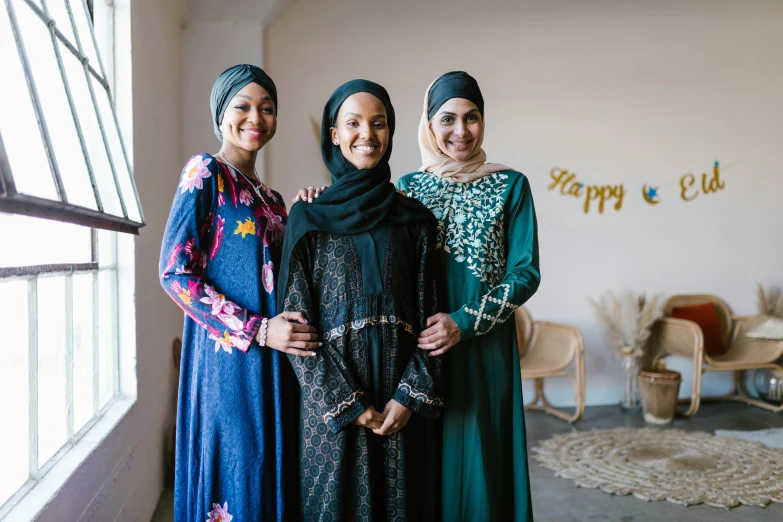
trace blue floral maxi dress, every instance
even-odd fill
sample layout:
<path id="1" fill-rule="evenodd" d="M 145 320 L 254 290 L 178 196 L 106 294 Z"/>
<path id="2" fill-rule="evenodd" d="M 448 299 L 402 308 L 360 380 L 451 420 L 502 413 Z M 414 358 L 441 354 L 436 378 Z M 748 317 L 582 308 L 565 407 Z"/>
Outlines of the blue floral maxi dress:
<path id="1" fill-rule="evenodd" d="M 287 360 L 275 350 L 259 347 L 254 339 L 263 318 L 275 315 L 275 278 L 285 226 L 285 207 L 280 195 L 262 185 L 258 195 L 240 173 L 207 154 L 195 155 L 184 168 L 164 234 L 160 263 L 160 278 L 163 288 L 185 312 L 177 419 L 175 490 L 175 521 L 180 522 L 248 522 L 292 520 L 297 516 L 297 496 L 298 384 Z"/>
<path id="2" fill-rule="evenodd" d="M 528 180 L 519 172 L 507 170 L 488 175 L 467 183 L 451 183 L 431 173 L 410 173 L 399 180 L 397 187 L 429 208 L 438 220 L 437 248 L 440 269 L 445 276 L 447 298 L 445 308 L 459 327 L 463 340 L 445 354 L 445 404 L 443 413 L 442 518 L 443 522 L 533 522 L 530 493 L 521 382 L 514 314 L 537 290 L 540 280 L 536 216 Z"/>

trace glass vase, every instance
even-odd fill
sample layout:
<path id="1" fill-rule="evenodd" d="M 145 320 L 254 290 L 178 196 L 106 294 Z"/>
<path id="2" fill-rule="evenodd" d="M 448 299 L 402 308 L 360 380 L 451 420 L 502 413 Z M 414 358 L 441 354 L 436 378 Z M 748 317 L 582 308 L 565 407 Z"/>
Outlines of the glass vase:
<path id="1" fill-rule="evenodd" d="M 759 396 L 766 401 L 776 404 L 783 403 L 783 376 L 777 371 L 766 369 L 760 369 L 755 371 L 754 376 L 754 385 Z"/>
<path id="2" fill-rule="evenodd" d="M 638 375 L 640 370 L 640 358 L 629 355 L 625 355 L 621 357 L 621 363 L 623 371 L 623 394 L 620 406 L 623 411 L 628 412 L 638 412 L 642 410 L 641 406 Z"/>

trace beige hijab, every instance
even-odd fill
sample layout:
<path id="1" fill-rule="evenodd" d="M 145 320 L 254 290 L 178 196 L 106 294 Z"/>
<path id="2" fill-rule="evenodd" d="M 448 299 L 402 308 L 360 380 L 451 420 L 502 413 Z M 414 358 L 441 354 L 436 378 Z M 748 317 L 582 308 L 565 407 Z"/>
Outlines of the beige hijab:
<path id="1" fill-rule="evenodd" d="M 429 96 L 434 80 L 427 89 L 424 99 L 423 112 L 419 128 L 418 138 L 422 159 L 421 172 L 430 172 L 452 183 L 468 183 L 492 173 L 512 169 L 501 164 L 491 163 L 486 163 L 486 154 L 481 147 L 483 140 L 483 131 L 477 147 L 472 155 L 464 161 L 456 161 L 442 151 L 437 144 L 436 138 L 429 126 L 428 114 Z M 484 122 L 482 117 L 482 127 Z"/>

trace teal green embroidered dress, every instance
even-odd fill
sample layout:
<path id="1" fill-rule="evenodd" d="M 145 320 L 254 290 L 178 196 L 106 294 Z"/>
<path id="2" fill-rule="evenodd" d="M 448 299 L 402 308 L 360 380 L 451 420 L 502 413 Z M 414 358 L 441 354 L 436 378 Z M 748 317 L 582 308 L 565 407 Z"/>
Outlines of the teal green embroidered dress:
<path id="1" fill-rule="evenodd" d="M 485 176 L 469 183 L 451 183 L 433 174 L 421 172 L 405 175 L 396 186 L 429 208 L 438 220 L 437 248 L 440 264 L 446 276 L 447 310 L 460 328 L 463 340 L 445 355 L 445 404 L 443 414 L 442 505 L 444 522 L 514 521 L 533 522 L 526 448 L 521 381 L 513 310 L 526 302 L 536 291 L 540 282 L 536 217 L 528 180 L 521 173 L 508 170 Z"/>

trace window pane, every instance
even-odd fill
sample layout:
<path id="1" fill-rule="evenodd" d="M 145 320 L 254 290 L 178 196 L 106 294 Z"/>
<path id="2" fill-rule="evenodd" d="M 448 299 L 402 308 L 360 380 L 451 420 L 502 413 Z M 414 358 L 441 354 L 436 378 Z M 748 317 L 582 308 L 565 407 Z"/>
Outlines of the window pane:
<path id="1" fill-rule="evenodd" d="M 72 114 L 68 102 L 65 89 L 48 28 L 34 12 L 22 2 L 16 1 L 17 15 L 24 45 L 30 64 L 39 97 L 60 173 L 69 203 L 95 209 L 97 208 L 87 173 L 85 163 Z"/>
<path id="2" fill-rule="evenodd" d="M 65 0 L 47 0 L 47 7 L 50 17 L 54 19 L 57 28 L 69 41 L 75 47 L 77 47 L 76 41 L 72 27 L 72 23 L 67 11 Z"/>
<path id="3" fill-rule="evenodd" d="M 40 469 L 67 441 L 66 361 L 65 352 L 66 320 L 65 277 L 41 277 L 38 281 L 38 419 L 39 426 L 38 441 L 38 463 Z"/>
<path id="4" fill-rule="evenodd" d="M 116 232 L 104 230 L 98 230 L 98 260 L 100 268 L 113 265 L 116 263 L 116 240 L 117 242 Z"/>
<path id="5" fill-rule="evenodd" d="M 98 48 L 99 55 L 101 56 L 102 64 L 104 68 L 103 72 L 111 87 L 114 92 L 114 72 L 113 63 L 114 59 L 113 55 L 114 47 L 114 6 L 105 0 L 92 3 L 93 17 L 93 29 Z"/>
<path id="6" fill-rule="evenodd" d="M 52 264 L 68 264 L 89 263 L 91 259 L 91 240 L 89 228 L 71 224 L 19 215 L 0 213 L 0 267 L 16 267 Z"/>
<path id="7" fill-rule="evenodd" d="M 93 309 L 93 282 L 95 273 L 73 275 L 73 340 L 74 374 L 73 378 L 74 396 L 74 433 L 78 432 L 93 416 L 94 411 L 93 388 L 93 350 L 94 332 Z"/>
<path id="8" fill-rule="evenodd" d="M 17 190 L 22 193 L 54 200 L 58 198 L 30 94 L 25 78 L 19 54 L 12 31 L 7 9 L 0 10 L 0 55 L 3 61 L 2 81 L 0 81 L 0 100 L 4 101 L 0 115 L 0 129 Z M 14 6 L 22 10 L 30 11 L 28 6 L 15 2 Z"/>
<path id="9" fill-rule="evenodd" d="M 29 465 L 29 407 L 27 399 L 29 386 L 28 357 L 28 316 L 27 309 L 28 281 L 0 282 L 0 331 L 5 332 L 2 349 L 0 349 L 0 366 L 4 375 L 0 382 L 0 418 L 6 419 L 6 427 L 2 432 L 0 448 L 0 461 L 3 469 L 0 475 L 0 506 L 25 483 L 28 477 Z"/>
<path id="10" fill-rule="evenodd" d="M 130 219 L 137 222 L 141 222 L 141 216 L 137 205 L 129 170 L 125 158 L 111 107 L 108 91 L 91 75 L 90 75 L 100 111 L 101 116 L 109 141 L 112 158 L 120 184 L 123 199 Z"/>
<path id="11" fill-rule="evenodd" d="M 90 160 L 99 190 L 105 212 L 122 217 L 122 212 L 108 157 L 98 121 L 96 110 L 91 97 L 84 69 L 81 63 L 70 53 L 62 56 L 71 90 L 77 109 Z"/>
<path id="12" fill-rule="evenodd" d="M 96 51 L 91 32 L 92 28 L 92 22 L 89 14 L 86 9 L 86 3 L 82 0 L 69 0 L 70 5 L 75 21 L 77 30 L 83 53 L 88 57 L 90 65 L 99 73 L 103 74 L 98 60 Z"/>
<path id="13" fill-rule="evenodd" d="M 99 274 L 99 316 L 98 320 L 99 330 L 99 408 L 105 406 L 114 395 L 115 381 L 115 367 L 117 363 L 116 355 L 117 351 L 117 339 L 116 288 L 116 272 L 109 270 L 102 270 Z"/>

